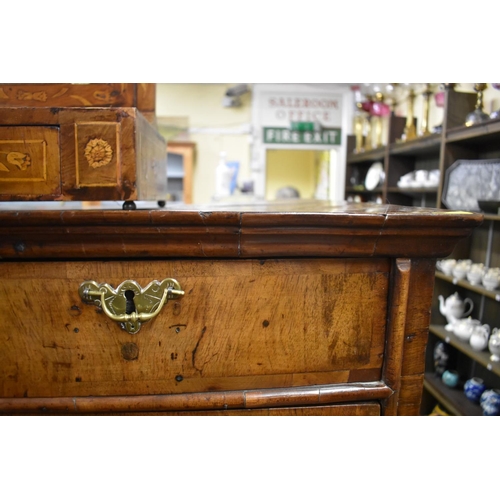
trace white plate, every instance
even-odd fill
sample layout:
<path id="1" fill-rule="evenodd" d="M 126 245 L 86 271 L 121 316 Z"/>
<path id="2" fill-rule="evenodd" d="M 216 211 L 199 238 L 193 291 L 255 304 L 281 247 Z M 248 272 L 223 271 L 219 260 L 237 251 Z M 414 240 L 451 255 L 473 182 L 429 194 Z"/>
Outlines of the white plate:
<path id="1" fill-rule="evenodd" d="M 365 180 L 365 188 L 368 190 L 372 190 L 376 189 L 379 185 L 383 183 L 385 176 L 383 165 L 381 162 L 375 162 L 369 167 Z"/>

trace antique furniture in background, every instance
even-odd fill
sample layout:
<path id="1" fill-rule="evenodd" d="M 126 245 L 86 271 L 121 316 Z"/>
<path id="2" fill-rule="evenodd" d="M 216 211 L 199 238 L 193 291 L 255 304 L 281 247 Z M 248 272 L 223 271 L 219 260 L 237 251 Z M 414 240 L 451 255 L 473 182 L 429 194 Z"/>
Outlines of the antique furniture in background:
<path id="1" fill-rule="evenodd" d="M 266 205 L 222 207 L 186 207 L 173 210 L 0 210 L 0 311 L 4 322 L 0 334 L 0 413 L 9 414 L 316 415 L 418 415 L 420 405 L 436 258 L 443 258 L 483 220 L 480 214 L 380 205 L 332 205 L 328 203 L 277 203 Z"/>
<path id="2" fill-rule="evenodd" d="M 118 200 L 129 201 L 135 200 L 162 201 L 166 200 L 166 143 L 155 127 L 155 84 L 0 84 L 0 201 L 70 200 L 87 201 Z"/>
<path id="3" fill-rule="evenodd" d="M 167 145 L 167 163 L 168 167 L 167 182 L 167 188 L 169 195 L 176 196 L 178 201 L 182 201 L 185 204 L 191 204 L 193 199 L 193 169 L 195 160 L 196 146 L 195 142 L 183 141 L 170 141 Z M 171 159 L 172 163 L 168 160 Z"/>

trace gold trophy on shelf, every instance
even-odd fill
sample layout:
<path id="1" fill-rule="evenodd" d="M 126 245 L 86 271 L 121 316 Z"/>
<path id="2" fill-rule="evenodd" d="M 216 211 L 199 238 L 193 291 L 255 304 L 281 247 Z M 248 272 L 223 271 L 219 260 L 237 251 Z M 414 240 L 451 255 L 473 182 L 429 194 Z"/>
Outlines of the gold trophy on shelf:
<path id="1" fill-rule="evenodd" d="M 432 84 L 426 83 L 423 92 L 422 90 L 423 101 L 423 105 L 421 125 L 419 131 L 419 135 L 423 137 L 430 135 L 432 133 L 429 129 L 429 122 L 430 106 L 431 96 L 433 95 Z"/>
<path id="2" fill-rule="evenodd" d="M 417 137 L 416 127 L 414 121 L 414 103 L 416 95 L 415 91 L 411 83 L 408 87 L 407 102 L 407 113 L 405 127 L 403 133 L 399 142 L 405 142 L 416 139 Z"/>
<path id="3" fill-rule="evenodd" d="M 373 137 L 372 121 L 371 123 L 372 117 L 371 112 L 373 101 L 373 94 L 365 94 L 365 101 L 361 103 L 361 108 L 365 113 L 363 123 L 363 135 L 365 136 L 363 150 L 365 151 L 369 151 L 373 149 Z"/>
<path id="4" fill-rule="evenodd" d="M 362 95 L 361 94 L 360 88 L 357 84 L 356 86 L 350 87 L 354 94 L 354 104 L 355 106 L 354 111 L 353 126 L 355 138 L 355 146 L 354 153 L 360 153 L 364 151 L 364 132 L 365 112 L 363 109 Z"/>
<path id="5" fill-rule="evenodd" d="M 468 114 L 466 118 L 465 125 L 467 127 L 487 121 L 491 118 L 489 115 L 483 111 L 483 93 L 487 87 L 487 83 L 477 83 L 473 85 L 477 95 L 477 99 L 474 111 Z"/>
<path id="6" fill-rule="evenodd" d="M 385 95 L 381 91 L 380 87 L 376 86 L 374 89 L 375 91 L 374 100 L 372 104 L 371 110 L 372 120 L 372 126 L 374 130 L 375 139 L 374 142 L 374 147 L 377 148 L 381 147 L 383 144 L 383 131 L 384 119 L 390 114 L 391 110 L 388 104 L 385 103 Z"/>

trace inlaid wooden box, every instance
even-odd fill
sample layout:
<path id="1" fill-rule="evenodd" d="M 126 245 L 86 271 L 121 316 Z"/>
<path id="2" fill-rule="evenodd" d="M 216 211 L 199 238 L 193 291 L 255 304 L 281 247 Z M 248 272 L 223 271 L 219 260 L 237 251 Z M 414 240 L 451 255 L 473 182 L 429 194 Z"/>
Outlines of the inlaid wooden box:
<path id="1" fill-rule="evenodd" d="M 81 201 L 110 200 L 165 200 L 167 179 L 166 170 L 166 142 L 151 123 L 134 107 L 81 108 L 5 107 L 0 111 L 0 201 L 36 200 Z"/>

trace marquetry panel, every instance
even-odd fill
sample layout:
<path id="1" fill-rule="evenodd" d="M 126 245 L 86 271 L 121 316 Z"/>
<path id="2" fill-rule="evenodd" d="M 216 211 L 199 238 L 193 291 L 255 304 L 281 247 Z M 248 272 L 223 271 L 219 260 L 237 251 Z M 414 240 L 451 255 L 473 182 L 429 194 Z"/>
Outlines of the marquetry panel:
<path id="1" fill-rule="evenodd" d="M 90 122 L 76 122 L 75 127 L 75 145 L 76 157 L 75 166 L 76 170 L 75 175 L 77 188 L 85 187 L 114 186 L 118 184 L 120 173 L 120 123 Z"/>
<path id="2" fill-rule="evenodd" d="M 116 83 L 72 84 L 64 83 L 42 84 L 0 84 L 0 106 L 59 107 L 121 106 L 133 106 L 135 101 L 135 84 L 125 83 Z"/>
<path id="3" fill-rule="evenodd" d="M 0 127 L 0 199 L 7 197 L 15 199 L 20 196 L 31 198 L 42 198 L 46 195 L 51 197 L 60 194 L 60 184 L 59 131 L 57 127 L 37 127 L 21 126 L 19 127 Z"/>

